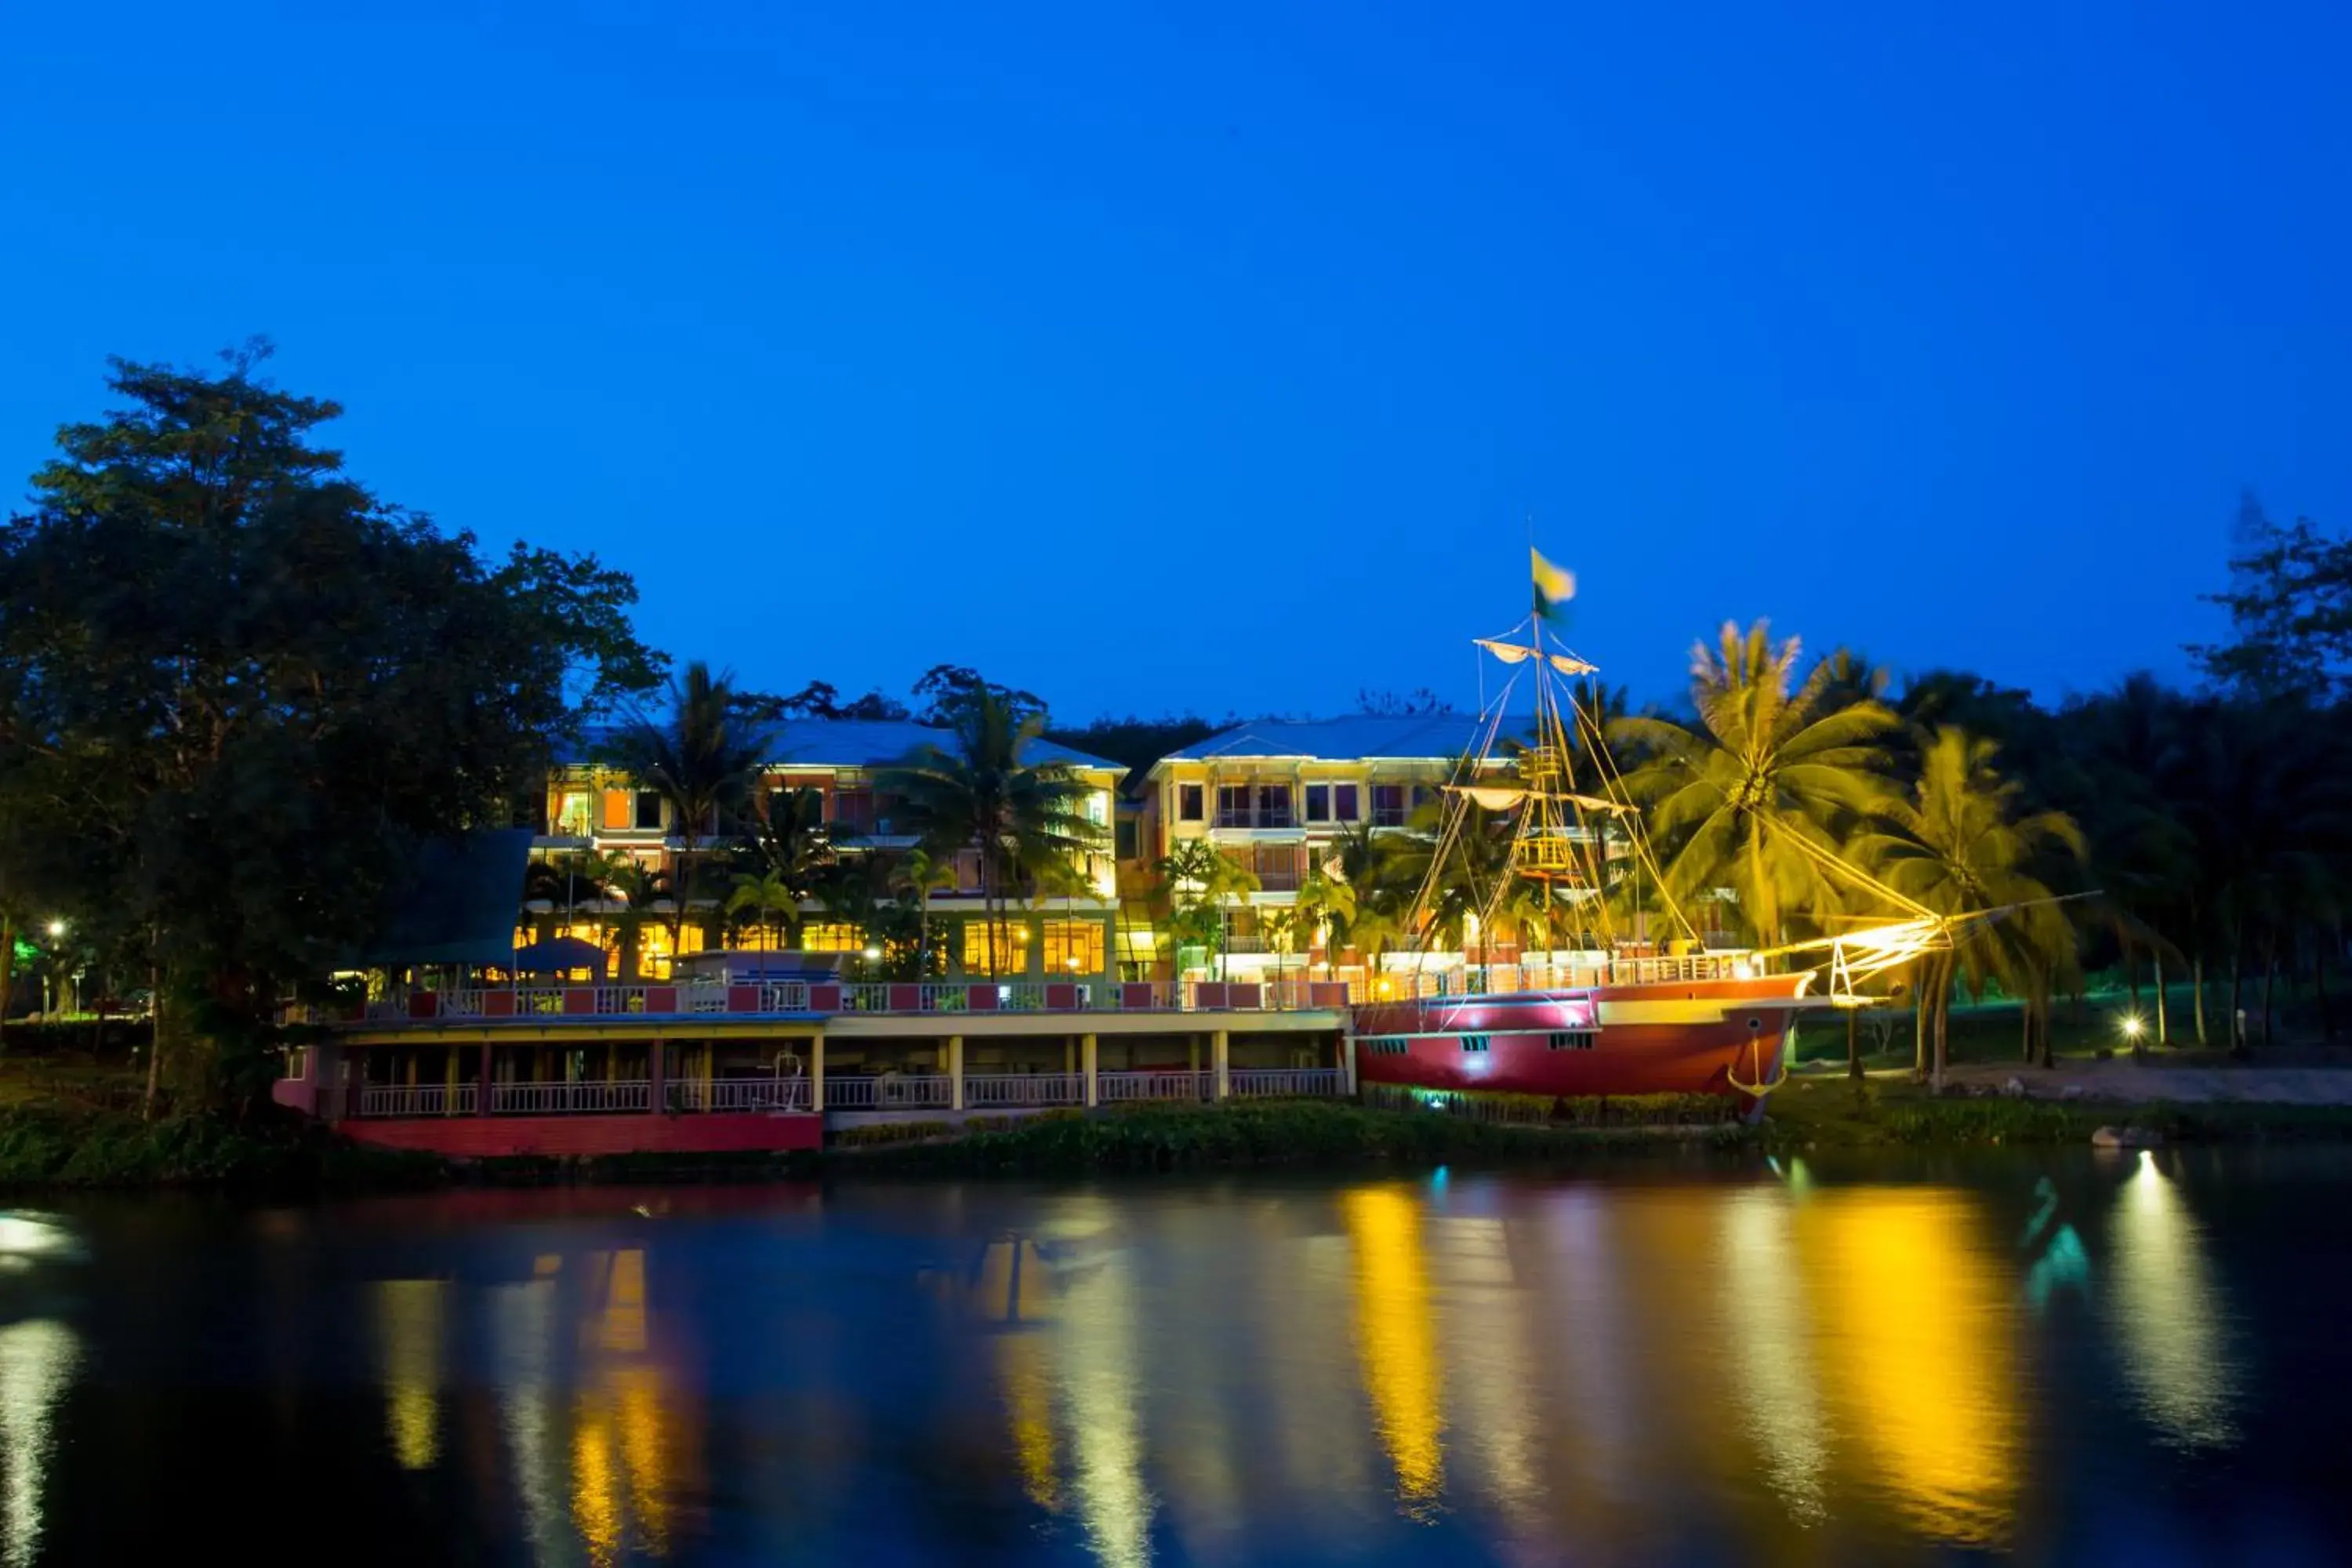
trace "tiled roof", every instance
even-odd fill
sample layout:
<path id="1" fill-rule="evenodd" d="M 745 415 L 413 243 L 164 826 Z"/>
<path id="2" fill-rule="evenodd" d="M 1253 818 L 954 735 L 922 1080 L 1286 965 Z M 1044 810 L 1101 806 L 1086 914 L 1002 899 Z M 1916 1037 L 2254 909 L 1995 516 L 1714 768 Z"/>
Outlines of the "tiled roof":
<path id="1" fill-rule="evenodd" d="M 1209 761 L 1246 758 L 1332 761 L 1377 760 L 1454 760 L 1478 747 L 1486 721 L 1476 714 L 1442 713 L 1419 715 L 1356 715 L 1327 720 L 1259 720 L 1230 728 L 1174 752 L 1167 760 Z M 1515 732 L 1525 727 L 1525 721 L 1505 720 L 1505 731 Z"/>
<path id="2" fill-rule="evenodd" d="M 881 768 L 898 763 L 926 746 L 953 750 L 953 731 L 908 721 L 792 719 L 767 726 L 770 763 L 783 766 Z M 1126 766 L 1042 739 L 1031 742 L 1024 754 L 1030 763 L 1055 762 L 1123 773 Z M 614 731 L 608 729 L 590 733 L 584 744 L 562 759 L 574 763 L 594 761 L 604 739 Z"/>

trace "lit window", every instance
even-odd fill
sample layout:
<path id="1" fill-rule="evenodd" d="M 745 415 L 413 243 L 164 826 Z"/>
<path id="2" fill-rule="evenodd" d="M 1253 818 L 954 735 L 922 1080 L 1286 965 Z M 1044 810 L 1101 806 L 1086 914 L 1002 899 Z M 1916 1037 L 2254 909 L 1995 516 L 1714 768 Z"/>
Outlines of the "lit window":
<path id="1" fill-rule="evenodd" d="M 856 927 L 844 922 L 810 921 L 803 927 L 800 950 L 814 952 L 842 952 L 861 951 L 864 944 Z"/>
<path id="2" fill-rule="evenodd" d="M 976 975 L 1022 973 L 1026 971 L 1026 929 L 1018 923 L 992 925 L 984 920 L 968 920 L 963 923 L 962 961 L 965 973 Z M 993 961 L 992 964 L 991 940 L 993 936 Z"/>
<path id="3" fill-rule="evenodd" d="M 593 823 L 593 792 L 584 789 L 565 789 L 558 795 L 553 823 L 553 834 L 559 837 L 584 837 L 592 834 Z"/>
<path id="4" fill-rule="evenodd" d="M 1096 921 L 1045 921 L 1043 926 L 1043 964 L 1048 975 L 1071 973 L 1091 975 L 1104 972 L 1104 923 Z"/>

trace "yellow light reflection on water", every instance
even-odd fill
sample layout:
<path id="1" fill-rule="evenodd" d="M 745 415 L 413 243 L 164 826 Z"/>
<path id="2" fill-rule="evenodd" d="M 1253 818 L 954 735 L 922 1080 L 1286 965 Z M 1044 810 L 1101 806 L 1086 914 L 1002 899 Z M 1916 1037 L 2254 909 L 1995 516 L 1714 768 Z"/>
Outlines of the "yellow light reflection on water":
<path id="1" fill-rule="evenodd" d="M 439 1397 L 446 1281 L 434 1279 L 381 1280 L 375 1288 L 376 1321 L 388 1403 L 387 1427 L 394 1458 L 404 1469 L 422 1470 L 431 1468 L 439 1457 Z"/>
<path id="2" fill-rule="evenodd" d="M 1829 1465 L 1828 1432 L 1810 1335 L 1802 1283 L 1794 1268 L 1794 1205 L 1785 1193 L 1759 1187 L 1730 1197 L 1720 1208 L 1721 1316 L 1737 1336 L 1730 1358 L 1734 1394 L 1744 1425 L 1762 1460 L 1766 1482 L 1800 1522 L 1814 1523 L 1825 1517 L 1824 1485 Z"/>
<path id="3" fill-rule="evenodd" d="M 1125 1264 L 1113 1261 L 1083 1273 L 1067 1286 L 1062 1305 L 1066 1404 L 1075 1467 L 1074 1489 L 1082 1521 L 1097 1558 L 1117 1568 L 1140 1568 L 1150 1561 L 1150 1532 L 1155 1501 L 1141 1472 L 1144 1456 L 1137 1341 L 1138 1306 Z"/>
<path id="4" fill-rule="evenodd" d="M 600 1400 L 584 1392 L 575 1402 L 572 1447 L 572 1516 L 593 1563 L 602 1565 L 617 1562 L 622 1545 L 622 1518 L 611 1431 Z"/>
<path id="5" fill-rule="evenodd" d="M 1977 1213 L 1960 1194 L 1921 1189 L 1877 1188 L 1823 1192 L 1796 1210 L 1794 1232 L 1815 1332 L 1814 1342 L 1839 1425 L 1856 1440 L 1857 1455 L 1877 1468 L 1876 1483 L 1914 1527 L 1941 1541 L 1996 1546 L 2009 1538 L 2017 1505 L 2023 1454 L 2020 1394 L 2011 1364 L 2013 1331 L 2000 1258 L 1984 1238 Z"/>
<path id="6" fill-rule="evenodd" d="M 2221 1293 L 2204 1253 L 2201 1232 L 2175 1184 L 2144 1150 L 2137 1169 L 2118 1193 L 2112 1231 L 2115 1255 L 2105 1310 L 2122 1352 L 2124 1373 L 2143 1414 L 2172 1444 L 2193 1447 L 2225 1446 L 2235 1439 L 2231 1415 L 2237 1373 L 2227 1341 Z"/>
<path id="7" fill-rule="evenodd" d="M 1421 1210 L 1413 1195 L 1399 1187 L 1365 1187 L 1348 1192 L 1339 1204 L 1352 1249 L 1356 1339 L 1362 1378 L 1373 1409 L 1375 1426 L 1394 1471 L 1399 1497 L 1408 1512 L 1420 1513 L 1436 1501 L 1444 1489 L 1441 1375 L 1419 1229 Z"/>
<path id="8" fill-rule="evenodd" d="M 996 1362 L 1003 1384 L 1014 1451 L 1025 1494 L 1040 1508 L 1057 1512 L 1061 1505 L 1052 1419 L 1050 1382 L 1046 1362 L 1046 1342 L 1040 1334 L 1014 1333 L 999 1336 L 995 1342 Z"/>
<path id="9" fill-rule="evenodd" d="M 43 1319 L 22 1321 L 0 1329 L 0 1549 L 9 1568 L 20 1568 L 37 1559 L 44 1527 L 43 1494 L 54 1437 L 50 1426 L 56 1405 L 70 1381 L 79 1356 L 79 1341 L 72 1329 L 59 1321 Z"/>

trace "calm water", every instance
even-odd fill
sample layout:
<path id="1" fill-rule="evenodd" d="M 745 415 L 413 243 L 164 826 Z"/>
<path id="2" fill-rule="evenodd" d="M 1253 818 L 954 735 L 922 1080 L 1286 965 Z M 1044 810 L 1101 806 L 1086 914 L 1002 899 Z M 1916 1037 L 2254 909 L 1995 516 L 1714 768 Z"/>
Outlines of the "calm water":
<path id="1" fill-rule="evenodd" d="M 154 1200 L 20 1212 L 0 1222 L 0 1563 L 103 1563 L 216 1543 L 246 1561 L 627 1563 L 1875 1563 L 2003 1551 L 2034 1561 L 2300 1563 L 2352 1559 L 2351 1154 L 2254 1151 L 1895 1165 L 1622 1170 L 1590 1180 L 1229 1181 L 1087 1187 L 877 1186 L 483 1194 L 267 1209 Z"/>

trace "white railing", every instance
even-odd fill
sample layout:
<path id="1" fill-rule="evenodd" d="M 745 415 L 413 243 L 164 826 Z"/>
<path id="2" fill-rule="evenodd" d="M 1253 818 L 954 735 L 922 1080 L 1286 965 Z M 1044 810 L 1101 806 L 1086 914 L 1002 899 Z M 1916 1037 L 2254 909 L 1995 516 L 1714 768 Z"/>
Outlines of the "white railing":
<path id="1" fill-rule="evenodd" d="M 946 1075 L 885 1074 L 828 1077 L 824 1084 L 826 1110 L 891 1110 L 948 1108 L 953 1104 L 953 1081 Z"/>
<path id="2" fill-rule="evenodd" d="M 1213 1089 L 1213 1072 L 1188 1071 L 1127 1071 L 1097 1073 L 1097 1099 L 1104 1104 L 1155 1100 L 1196 1101 L 1209 1098 Z"/>
<path id="3" fill-rule="evenodd" d="M 491 1109 L 493 1113 L 534 1114 L 643 1112 L 650 1108 L 650 1083 L 646 1079 L 557 1083 L 503 1083 L 492 1085 Z"/>
<path id="4" fill-rule="evenodd" d="M 1083 1101 L 1084 1078 L 1076 1073 L 1006 1074 L 966 1075 L 964 1101 L 968 1108 L 991 1108 L 1079 1105 Z"/>
<path id="5" fill-rule="evenodd" d="M 805 1078 L 766 1077 L 713 1079 L 707 1083 L 698 1079 L 675 1079 L 668 1087 L 667 1100 L 672 1107 L 682 1111 L 806 1111 L 811 1104 L 810 1081 Z"/>
<path id="6" fill-rule="evenodd" d="M 1228 1068 L 1228 1091 L 1233 1098 L 1334 1097 L 1340 1093 L 1341 1075 L 1337 1068 Z"/>
<path id="7" fill-rule="evenodd" d="M 1258 980 L 1123 983 L 1101 979 L 842 984 L 840 1010 L 855 1014 L 1076 1013 L 1113 1012 L 1300 1011 L 1339 1005 L 1318 998 L 1313 988 L 1336 984 L 1293 975 Z M 408 996 L 371 1001 L 364 1017 L 377 1023 L 563 1016 L 613 1018 L 646 1016 L 656 993 L 675 993 L 677 1015 L 727 1015 L 733 987 L 713 981 L 670 986 L 653 984 L 463 988 L 434 992 L 431 1014 L 418 1017 Z M 769 982 L 755 984 L 749 1014 L 797 1014 L 811 1011 L 812 984 L 804 982 Z M 1437 994 L 1447 989 L 1481 989 L 1481 976 L 1391 974 L 1383 983 L 1389 995 Z"/>
<path id="8" fill-rule="evenodd" d="M 468 1081 L 452 1088 L 445 1084 L 404 1086 L 366 1086 L 360 1090 L 358 1114 L 363 1117 L 419 1117 L 473 1114 L 478 1103 L 478 1085 Z"/>

